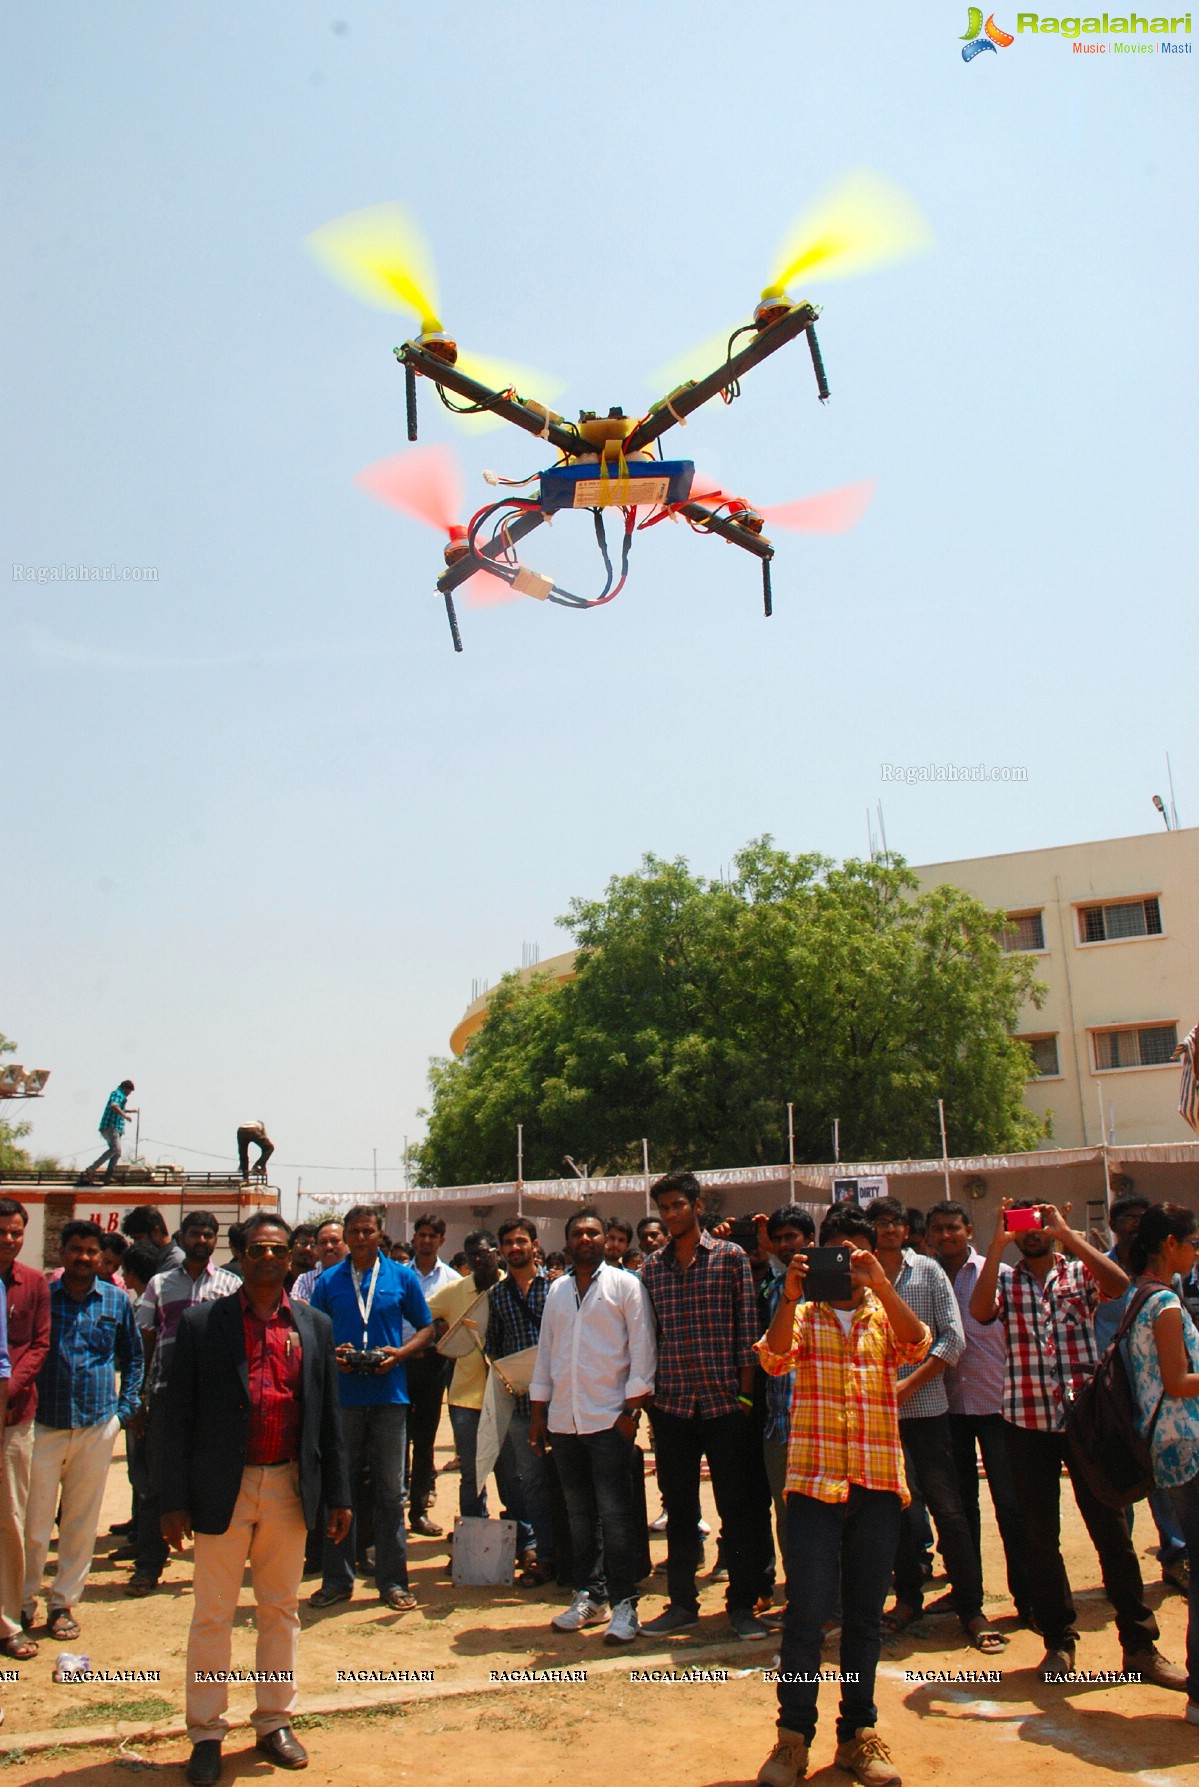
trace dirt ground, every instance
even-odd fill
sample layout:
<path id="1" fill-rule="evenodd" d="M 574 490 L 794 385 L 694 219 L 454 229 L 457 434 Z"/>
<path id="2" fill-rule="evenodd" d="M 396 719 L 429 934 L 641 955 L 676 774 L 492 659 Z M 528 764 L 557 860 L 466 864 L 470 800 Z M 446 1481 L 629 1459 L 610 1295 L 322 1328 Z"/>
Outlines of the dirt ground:
<path id="1" fill-rule="evenodd" d="M 645 1640 L 617 1653 L 602 1647 L 599 1630 L 575 1636 L 554 1634 L 547 1622 L 567 1598 L 560 1590 L 454 1590 L 444 1540 L 414 1539 L 409 1554 L 419 1611 L 402 1616 L 384 1612 L 363 1587 L 352 1604 L 321 1614 L 302 1606 L 301 1697 L 308 1710 L 297 1723 L 311 1756 L 308 1781 L 501 1787 L 594 1778 L 618 1787 L 638 1777 L 662 1787 L 727 1787 L 752 1781 L 773 1740 L 774 1689 L 763 1680 L 778 1644 L 731 1642 L 723 1615 L 723 1586 L 701 1580 L 703 1617 L 697 1629 L 667 1648 Z M 931 1615 L 885 1650 L 878 1686 L 879 1723 L 906 1780 L 1019 1787 L 1041 1780 L 1062 1787 L 1119 1776 L 1148 1784 L 1199 1782 L 1199 1729 L 1183 1722 L 1184 1695 L 1129 1685 L 1043 1686 L 1034 1672 L 1043 1650 L 1035 1634 L 1015 1627 L 1004 1585 L 1002 1553 L 984 1488 L 984 1547 L 989 1613 L 1012 1640 L 999 1658 L 982 1658 L 967 1645 L 953 1615 Z M 108 1560 L 119 1541 L 103 1536 L 79 1616 L 84 1633 L 69 1649 L 90 1655 L 92 1669 L 160 1671 L 161 1681 L 66 1685 L 51 1680 L 57 1645 L 35 1630 L 42 1651 L 4 1687 L 3 1780 L 14 1787 L 54 1780 L 76 1787 L 119 1787 L 133 1775 L 165 1770 L 178 1781 L 190 1749 L 182 1735 L 143 1733 L 149 1720 L 168 1733 L 182 1713 L 184 1659 L 190 1608 L 190 1557 L 172 1558 L 159 1593 L 137 1602 L 122 1593 L 129 1567 Z M 1097 1672 L 1118 1670 L 1121 1655 L 1088 1540 L 1064 1483 L 1062 1529 L 1083 1632 L 1077 1666 Z M 1183 1658 L 1186 1603 L 1160 1583 L 1147 1510 L 1139 1510 L 1136 1534 L 1150 1601 L 1157 1610 L 1165 1652 Z M 232 1730 L 225 1746 L 225 1781 L 278 1779 L 245 1727 Z M 821 1690 L 821 1720 L 808 1779 L 827 1785 L 849 1779 L 831 1765 L 836 1688 Z M 434 1684 L 393 1689 L 336 1679 L 346 1669 L 433 1670 Z M 586 1682 L 493 1684 L 490 1670 L 585 1668 Z M 21 1748 L 21 1733 L 77 1732 L 93 1723 L 105 1737 L 90 1747 Z M 128 1514 L 128 1485 L 120 1458 L 112 1468 L 101 1530 Z M 234 1666 L 253 1667 L 253 1628 L 248 1589 L 235 1631 Z M 726 1681 L 638 1681 L 629 1672 L 644 1669 L 728 1671 Z M 911 1681 L 906 1672 L 986 1671 L 999 1667 L 998 1683 Z M 440 1476 L 435 1516 L 448 1527 L 456 1505 L 457 1475 Z M 641 1614 L 648 1618 L 664 1604 L 662 1577 L 644 1585 Z M 251 1689 L 232 1689 L 233 1716 L 249 1711 Z M 654 1536 L 655 1561 L 665 1555 L 664 1539 Z M 448 1461 L 448 1423 L 439 1461 Z M 705 1483 L 705 1513 L 715 1521 Z"/>

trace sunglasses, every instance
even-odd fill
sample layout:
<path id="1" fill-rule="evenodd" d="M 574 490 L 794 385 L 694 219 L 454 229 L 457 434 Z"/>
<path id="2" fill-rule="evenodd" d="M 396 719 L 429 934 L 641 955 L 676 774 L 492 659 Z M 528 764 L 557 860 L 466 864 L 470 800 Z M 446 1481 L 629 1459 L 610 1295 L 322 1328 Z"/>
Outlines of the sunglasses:
<path id="1" fill-rule="evenodd" d="M 290 1244 L 279 1244 L 255 1242 L 248 1244 L 246 1250 L 247 1256 L 253 1259 L 261 1259 L 266 1257 L 285 1258 L 290 1257 L 291 1249 Z"/>

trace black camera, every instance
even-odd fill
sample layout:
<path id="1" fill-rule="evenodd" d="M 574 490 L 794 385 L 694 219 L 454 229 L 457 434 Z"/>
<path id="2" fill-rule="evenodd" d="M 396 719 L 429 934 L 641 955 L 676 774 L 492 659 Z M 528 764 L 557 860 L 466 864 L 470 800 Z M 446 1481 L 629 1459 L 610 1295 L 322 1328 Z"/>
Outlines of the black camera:
<path id="1" fill-rule="evenodd" d="M 342 1361 L 354 1375 L 375 1375 L 386 1363 L 386 1351 L 380 1347 L 363 1350 L 353 1349 L 342 1355 Z"/>

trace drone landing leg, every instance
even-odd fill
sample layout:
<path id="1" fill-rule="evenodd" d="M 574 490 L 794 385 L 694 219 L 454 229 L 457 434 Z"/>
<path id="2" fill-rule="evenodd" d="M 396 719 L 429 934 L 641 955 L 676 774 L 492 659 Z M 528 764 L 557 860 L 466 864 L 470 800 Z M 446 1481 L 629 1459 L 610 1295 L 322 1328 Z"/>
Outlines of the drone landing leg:
<path id="1" fill-rule="evenodd" d="M 763 594 L 764 604 L 764 614 L 766 618 L 770 618 L 773 612 L 772 601 L 772 593 L 770 563 L 769 559 L 762 559 Z"/>
<path id="2" fill-rule="evenodd" d="M 823 403 L 829 399 L 830 393 L 821 352 L 814 328 L 810 326 L 806 331 L 810 353 L 818 387 L 818 397 Z"/>
<path id="3" fill-rule="evenodd" d="M 455 650 L 458 654 L 464 651 L 457 623 L 455 608 L 452 595 L 449 591 L 444 591 L 444 597 L 445 605 Z"/>
<path id="4" fill-rule="evenodd" d="M 414 442 L 418 439 L 417 420 L 417 405 L 416 374 L 411 365 L 405 363 L 405 384 L 407 427 L 407 437 L 410 442 Z"/>

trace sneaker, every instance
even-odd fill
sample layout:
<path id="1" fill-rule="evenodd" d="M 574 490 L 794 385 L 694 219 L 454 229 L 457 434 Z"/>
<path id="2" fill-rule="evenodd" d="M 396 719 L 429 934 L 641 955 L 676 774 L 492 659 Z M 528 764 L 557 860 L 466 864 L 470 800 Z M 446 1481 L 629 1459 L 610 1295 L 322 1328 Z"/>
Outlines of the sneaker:
<path id="1" fill-rule="evenodd" d="M 806 1774 L 809 1748 L 808 1741 L 798 1733 L 779 1726 L 776 1744 L 756 1776 L 757 1787 L 796 1787 Z"/>
<path id="2" fill-rule="evenodd" d="M 593 1601 L 587 1593 L 578 1593 L 569 1607 L 551 1620 L 552 1627 L 558 1631 L 575 1632 L 589 1626 L 605 1622 L 609 1617 L 607 1603 Z"/>
<path id="3" fill-rule="evenodd" d="M 1186 1722 L 1199 1726 L 1199 1704 L 1188 1699 L 1184 1715 Z"/>
<path id="4" fill-rule="evenodd" d="M 666 1531 L 668 1523 L 668 1516 L 664 1507 L 661 1512 L 653 1521 L 649 1523 L 649 1530 L 652 1532 L 661 1533 Z"/>
<path id="5" fill-rule="evenodd" d="M 849 1772 L 864 1787 L 901 1787 L 901 1776 L 894 1764 L 887 1747 L 874 1728 L 868 1727 L 858 1730 L 853 1739 L 837 1745 L 834 1759 L 837 1766 Z"/>
<path id="6" fill-rule="evenodd" d="M 1188 1558 L 1185 1554 L 1162 1564 L 1162 1581 L 1167 1585 L 1175 1588 L 1185 1596 L 1189 1594 L 1190 1578 Z"/>
<path id="7" fill-rule="evenodd" d="M 690 1628 L 698 1623 L 699 1616 L 698 1609 L 692 1611 L 669 1603 L 656 1618 L 641 1625 L 641 1632 L 645 1635 L 653 1637 L 669 1636 Z"/>
<path id="8" fill-rule="evenodd" d="M 698 1531 L 701 1539 L 705 1539 L 710 1536 L 711 1529 L 709 1525 L 705 1520 L 701 1518 L 698 1524 Z"/>
<path id="9" fill-rule="evenodd" d="M 771 1634 L 769 1628 L 751 1609 L 729 1609 L 728 1615 L 729 1623 L 738 1639 L 744 1642 L 751 1642 L 768 1638 Z"/>
<path id="10" fill-rule="evenodd" d="M 1129 1675 L 1139 1675 L 1141 1683 L 1150 1683 L 1166 1689 L 1185 1692 L 1187 1688 L 1187 1670 L 1167 1659 L 1155 1646 L 1149 1646 L 1142 1650 L 1123 1654 L 1122 1670 Z"/>
<path id="11" fill-rule="evenodd" d="M 1063 1676 L 1071 1674 L 1075 1671 L 1075 1654 L 1073 1646 L 1058 1648 L 1048 1648 L 1038 1668 L 1038 1673 L 1044 1683 L 1053 1683 Z"/>
<path id="12" fill-rule="evenodd" d="M 631 1599 L 625 1599 L 615 1605 L 612 1610 L 611 1617 L 603 1641 L 607 1645 L 619 1645 L 633 1642 L 641 1630 L 636 1603 Z"/>

